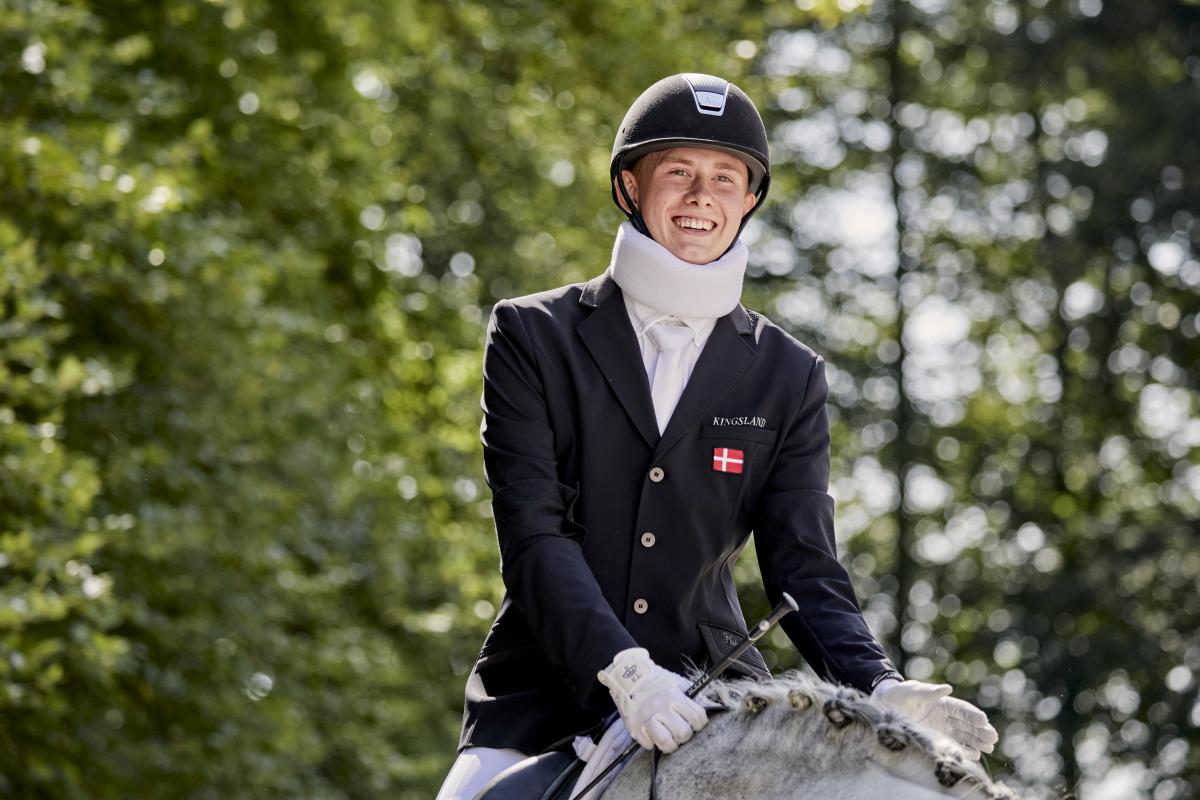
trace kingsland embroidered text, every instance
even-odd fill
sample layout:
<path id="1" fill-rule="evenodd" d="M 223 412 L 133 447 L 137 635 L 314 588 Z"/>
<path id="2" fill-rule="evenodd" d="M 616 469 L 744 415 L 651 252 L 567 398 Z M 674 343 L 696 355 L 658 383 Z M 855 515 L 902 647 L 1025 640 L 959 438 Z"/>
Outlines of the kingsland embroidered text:
<path id="1" fill-rule="evenodd" d="M 738 417 L 713 417 L 711 424 L 715 426 L 751 426 L 765 428 L 766 423 L 766 419 L 762 417 L 752 416 L 742 416 Z"/>

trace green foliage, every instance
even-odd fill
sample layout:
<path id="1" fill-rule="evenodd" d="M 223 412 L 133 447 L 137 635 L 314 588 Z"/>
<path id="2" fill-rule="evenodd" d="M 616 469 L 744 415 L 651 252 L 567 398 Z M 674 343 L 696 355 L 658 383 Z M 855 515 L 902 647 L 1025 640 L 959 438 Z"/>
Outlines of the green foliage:
<path id="1" fill-rule="evenodd" d="M 1197 723 L 1196 382 L 1196 141 L 1180 120 L 1194 114 L 1199 60 L 1195 9 L 1124 2 L 946 4 L 537 2 L 170 0 L 157 3 L 20 0 L 0 8 L 0 559 L 0 794 L 18 797 L 431 797 L 452 758 L 464 677 L 502 592 L 477 439 L 482 327 L 493 300 L 594 276 L 604 268 L 618 216 L 608 197 L 607 156 L 617 121 L 638 91 L 665 74 L 693 69 L 730 76 L 759 100 L 773 131 L 776 174 L 770 205 L 752 226 L 751 300 L 829 359 L 839 530 L 871 621 L 913 676 L 945 677 L 988 708 L 1005 735 L 1001 770 L 1035 782 L 1058 770 L 1085 789 L 1121 762 L 1144 763 L 1155 800 L 1195 793 L 1200 769 L 1186 739 Z M 967 317 L 961 336 L 931 345 L 920 336 L 930 311 Z M 752 558 L 738 572 L 750 616 L 762 611 Z M 847 199 L 859 225 L 840 239 L 832 222 Z M 780 668 L 797 663 L 785 643 L 767 651 Z"/>
<path id="2" fill-rule="evenodd" d="M 0 250 L 3 300 L 0 647 L 0 788 L 15 796 L 430 796 L 451 759 L 464 677 L 500 594 L 477 441 L 480 349 L 485 308 L 495 298 L 600 271 L 616 214 L 607 201 L 605 149 L 627 98 L 661 74 L 688 68 L 732 72 L 745 62 L 723 45 L 739 18 L 727 11 L 582 4 L 173 2 L 18 3 L 1 11 Z M 635 33 L 659 22 L 713 58 L 670 54 Z"/>
<path id="3" fill-rule="evenodd" d="M 1195 794 L 1198 762 L 1186 741 L 1197 720 L 1196 672 L 1200 670 L 1195 533 L 1198 387 L 1191 366 L 1198 362 L 1195 188 L 1181 177 L 1196 170 L 1196 145 L 1175 120 L 1196 112 L 1200 18 L 1192 11 L 1116 2 L 948 4 L 880 2 L 835 26 L 782 32 L 764 66 L 764 89 L 775 105 L 779 182 L 799 200 L 775 206 L 759 236 L 759 289 L 764 307 L 830 358 L 839 529 L 870 620 L 911 677 L 947 680 L 991 713 L 1004 738 L 996 757 L 1003 770 L 1046 791 L 1177 797 Z"/>

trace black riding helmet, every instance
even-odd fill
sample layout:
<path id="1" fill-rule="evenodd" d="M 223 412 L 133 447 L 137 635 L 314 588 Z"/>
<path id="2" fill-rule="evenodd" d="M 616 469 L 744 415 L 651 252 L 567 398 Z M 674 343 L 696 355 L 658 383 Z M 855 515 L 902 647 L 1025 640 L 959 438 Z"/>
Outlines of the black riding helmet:
<path id="1" fill-rule="evenodd" d="M 643 92 L 626 113 L 615 139 L 610 166 L 613 199 L 620 209 L 618 190 L 632 212 L 625 212 L 639 233 L 649 236 L 644 220 L 619 177 L 622 170 L 631 169 L 638 159 L 651 152 L 676 147 L 704 147 L 727 152 L 745 162 L 749 171 L 749 187 L 756 197 L 756 204 L 744 215 L 738 230 L 738 237 L 750 217 L 761 205 L 767 194 L 770 181 L 770 166 L 766 129 L 754 104 L 742 90 L 721 78 L 698 73 L 684 73 L 662 79 Z"/>

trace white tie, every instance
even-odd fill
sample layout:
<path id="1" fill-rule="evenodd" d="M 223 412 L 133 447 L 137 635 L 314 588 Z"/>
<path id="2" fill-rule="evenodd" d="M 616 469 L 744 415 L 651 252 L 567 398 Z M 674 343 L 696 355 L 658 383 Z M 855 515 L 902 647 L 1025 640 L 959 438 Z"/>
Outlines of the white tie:
<path id="1" fill-rule="evenodd" d="M 680 398 L 687 380 L 687 350 L 694 342 L 694 332 L 687 325 L 669 325 L 658 321 L 645 331 L 658 350 L 651 387 L 652 400 L 660 435 L 664 430 Z"/>

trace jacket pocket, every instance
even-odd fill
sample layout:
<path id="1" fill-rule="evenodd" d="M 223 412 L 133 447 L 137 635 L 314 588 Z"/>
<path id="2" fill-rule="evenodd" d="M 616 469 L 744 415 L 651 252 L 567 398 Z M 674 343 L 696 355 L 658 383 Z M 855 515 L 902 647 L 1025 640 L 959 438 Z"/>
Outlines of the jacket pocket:
<path id="1" fill-rule="evenodd" d="M 699 622 L 698 627 L 714 667 L 719 662 L 742 641 L 746 634 L 724 625 L 708 622 Z M 769 679 L 771 674 L 762 656 L 752 644 L 739 656 L 734 661 L 730 668 L 747 677 L 762 679 Z"/>
<path id="2" fill-rule="evenodd" d="M 700 439 L 721 439 L 747 441 L 770 445 L 774 443 L 778 434 L 778 429 L 769 429 L 746 425 L 734 426 L 722 426 L 707 424 L 701 426 Z"/>
<path id="3" fill-rule="evenodd" d="M 558 686 L 562 681 L 561 674 L 547 663 L 539 648 L 526 646 L 489 653 L 480 657 L 475 666 L 475 670 L 483 684 L 487 696 L 493 697 Z"/>

